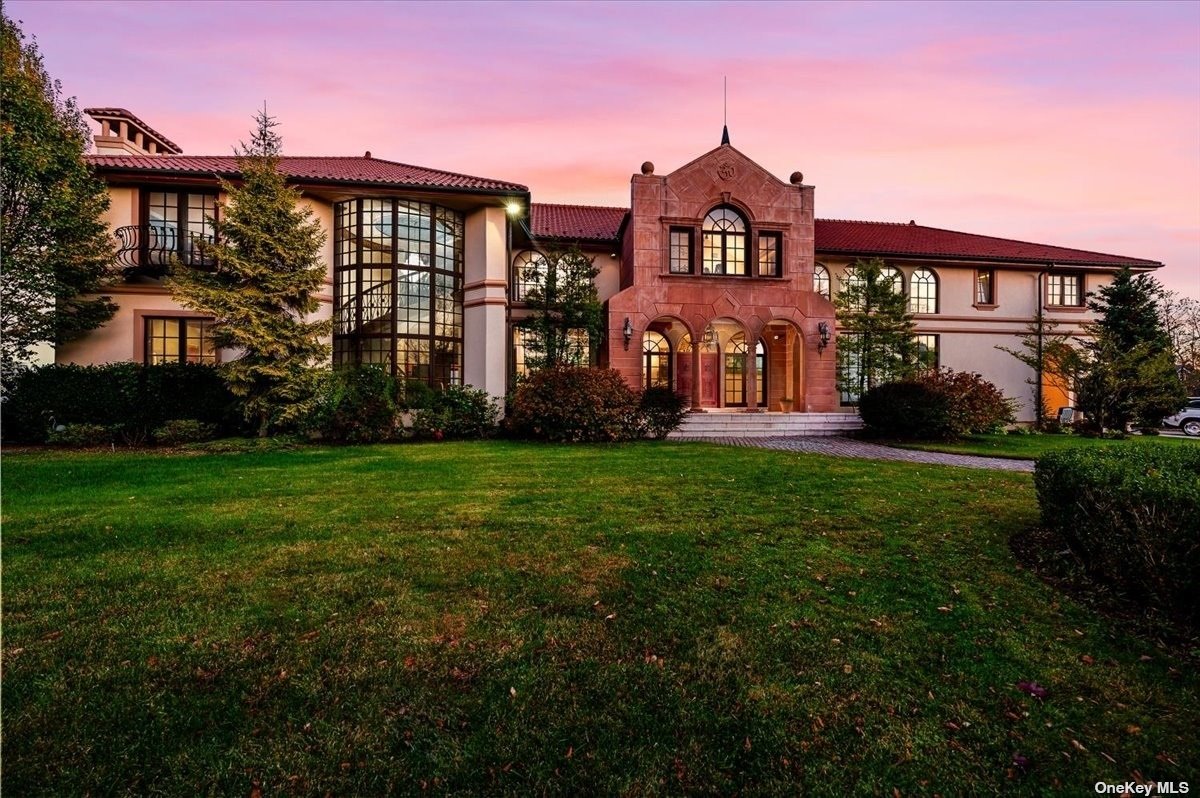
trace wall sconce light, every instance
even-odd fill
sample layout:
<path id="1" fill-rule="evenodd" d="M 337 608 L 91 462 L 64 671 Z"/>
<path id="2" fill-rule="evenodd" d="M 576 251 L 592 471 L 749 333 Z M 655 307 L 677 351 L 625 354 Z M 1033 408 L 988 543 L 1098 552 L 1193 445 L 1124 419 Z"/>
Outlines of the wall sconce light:
<path id="1" fill-rule="evenodd" d="M 822 320 L 818 325 L 819 342 L 818 343 L 818 352 L 822 352 L 829 344 L 831 337 L 830 329 L 828 323 Z"/>
<path id="2" fill-rule="evenodd" d="M 628 351 L 634 330 L 630 319 L 627 316 L 624 321 L 623 329 L 624 349 Z"/>

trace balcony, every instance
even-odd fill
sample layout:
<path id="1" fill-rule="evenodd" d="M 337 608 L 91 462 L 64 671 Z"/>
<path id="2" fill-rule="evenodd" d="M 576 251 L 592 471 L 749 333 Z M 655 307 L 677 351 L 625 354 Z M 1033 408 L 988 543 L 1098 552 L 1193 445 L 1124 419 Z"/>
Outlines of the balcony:
<path id="1" fill-rule="evenodd" d="M 127 277 L 141 276 L 152 277 L 166 276 L 175 262 L 194 268 L 212 269 L 216 262 L 215 257 L 208 248 L 214 241 L 213 236 L 180 231 L 177 227 L 160 223 L 123 226 L 114 231 L 119 243 L 115 259 Z"/>

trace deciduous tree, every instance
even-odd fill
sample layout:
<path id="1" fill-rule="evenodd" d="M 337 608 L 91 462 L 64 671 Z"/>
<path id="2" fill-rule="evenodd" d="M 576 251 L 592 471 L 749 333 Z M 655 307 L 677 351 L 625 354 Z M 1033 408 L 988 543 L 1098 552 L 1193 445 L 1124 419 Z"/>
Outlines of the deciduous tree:
<path id="1" fill-rule="evenodd" d="M 47 74 L 35 41 L 26 41 L 21 30 L 6 15 L 0 14 L 0 251 L 0 371 L 6 384 L 12 371 L 28 363 L 39 344 L 65 342 L 81 336 L 111 318 L 117 307 L 102 291 L 105 279 L 112 275 L 114 242 L 102 217 L 110 202 L 103 182 L 96 178 L 82 157 L 90 145 L 90 133 L 73 98 L 63 98 L 60 84 Z"/>

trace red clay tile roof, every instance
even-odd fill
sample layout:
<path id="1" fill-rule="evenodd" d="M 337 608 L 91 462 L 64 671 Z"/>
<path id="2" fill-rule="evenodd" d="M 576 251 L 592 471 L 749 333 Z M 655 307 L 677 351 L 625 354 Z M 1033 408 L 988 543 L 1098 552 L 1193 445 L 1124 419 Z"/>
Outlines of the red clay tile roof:
<path id="1" fill-rule="evenodd" d="M 367 184 L 385 186 L 431 188 L 496 193 L 527 193 L 528 189 L 523 185 L 416 166 L 370 157 L 329 157 L 283 156 L 280 160 L 283 173 L 293 180 L 330 183 Z M 90 154 L 85 159 L 101 171 L 119 172 L 126 171 L 207 176 L 235 177 L 238 173 L 237 160 L 234 156 L 141 155 L 106 155 Z"/>
<path id="2" fill-rule="evenodd" d="M 98 119 L 102 117 L 125 117 L 154 137 L 170 151 L 177 154 L 183 152 L 180 147 L 128 110 L 121 108 L 85 108 L 84 113 Z"/>
<path id="3" fill-rule="evenodd" d="M 852 255 L 909 256 L 1039 264 L 1056 263 L 1118 267 L 1125 265 L 1152 269 L 1163 265 L 1156 261 L 1032 243 L 953 231 L 913 224 L 817 219 L 815 223 L 815 248 L 818 253 L 834 253 Z M 546 204 L 531 204 L 531 228 L 535 237 L 605 240 L 616 239 L 627 209 L 614 207 Z"/>
<path id="4" fill-rule="evenodd" d="M 874 255 L 915 256 L 1026 263 L 1064 263 L 1104 266 L 1160 267 L 1161 263 L 1155 261 L 939 229 L 915 224 L 816 219 L 815 224 L 815 248 L 817 252 L 859 255 Z"/>
<path id="5" fill-rule="evenodd" d="M 534 237 L 582 240 L 616 240 L 622 223 L 629 209 L 619 207 L 532 203 L 530 207 L 530 229 Z"/>

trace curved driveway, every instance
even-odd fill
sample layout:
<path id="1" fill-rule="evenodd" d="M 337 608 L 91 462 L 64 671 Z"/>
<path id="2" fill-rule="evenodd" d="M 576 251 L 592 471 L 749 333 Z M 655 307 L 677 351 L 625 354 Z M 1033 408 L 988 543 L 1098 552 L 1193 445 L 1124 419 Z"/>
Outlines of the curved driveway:
<path id="1" fill-rule="evenodd" d="M 785 437 L 729 437 L 695 438 L 690 440 L 736 446 L 753 447 L 824 455 L 838 457 L 897 461 L 1032 473 L 1034 469 L 1034 461 L 902 449 L 841 437 Z"/>

